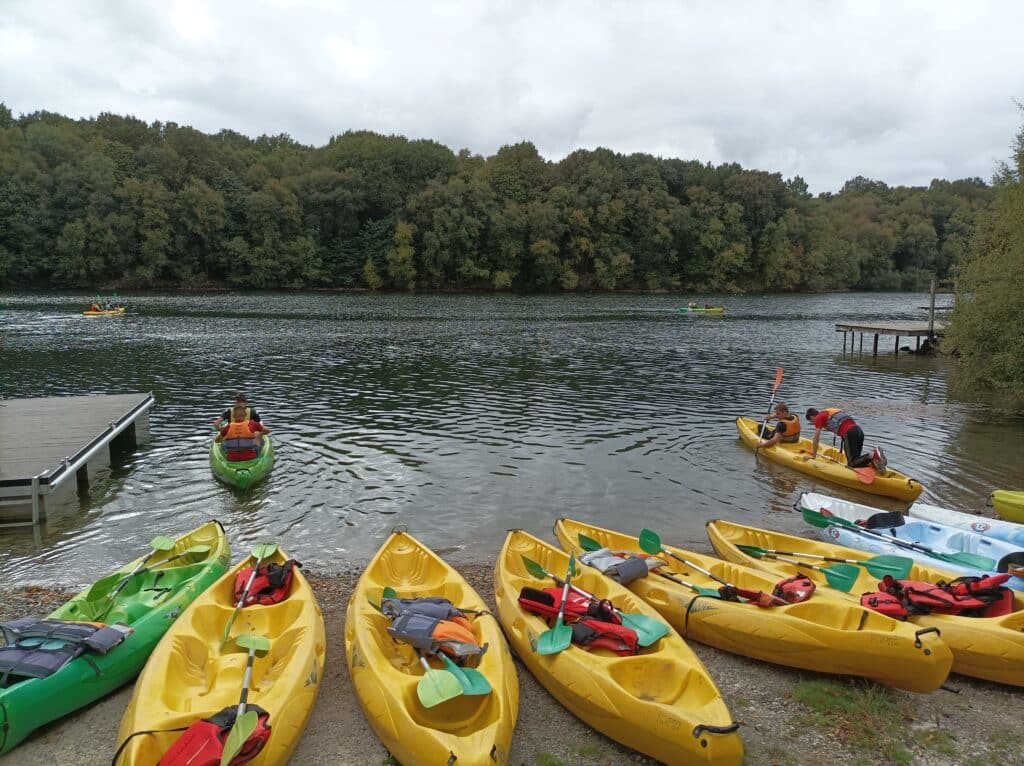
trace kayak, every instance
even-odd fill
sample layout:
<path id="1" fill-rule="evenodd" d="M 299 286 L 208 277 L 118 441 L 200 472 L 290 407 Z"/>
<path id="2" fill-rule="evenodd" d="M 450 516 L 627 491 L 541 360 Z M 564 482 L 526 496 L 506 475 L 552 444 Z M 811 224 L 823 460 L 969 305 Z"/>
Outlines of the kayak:
<path id="1" fill-rule="evenodd" d="M 708 313 L 719 314 L 724 313 L 724 307 L 696 307 L 692 308 L 684 306 L 678 310 L 682 313 Z"/>
<path id="2" fill-rule="evenodd" d="M 872 494 L 890 497 L 908 502 L 914 500 L 921 494 L 922 484 L 892 469 L 876 475 L 873 468 L 862 473 L 872 477 L 866 484 L 855 470 L 847 467 L 844 453 L 838 449 L 820 444 L 816 459 L 808 459 L 813 439 L 802 438 L 796 443 L 780 443 L 770 447 L 757 450 L 757 454 L 775 462 L 819 479 Z M 741 416 L 735 421 L 741 439 L 751 448 L 756 448 L 759 440 L 758 431 L 761 422 Z"/>
<path id="3" fill-rule="evenodd" d="M 515 666 L 499 625 L 483 600 L 458 572 L 407 532 L 393 532 L 371 561 L 357 583 L 347 609 L 345 627 L 345 650 L 352 682 L 369 723 L 393 757 L 404 766 L 430 766 L 455 762 L 461 766 L 483 766 L 508 763 L 512 736 L 518 713 L 519 689 Z M 462 694 L 429 708 L 422 705 L 417 696 L 417 685 L 424 682 L 424 670 L 412 645 L 394 640 L 387 631 L 391 621 L 377 609 L 385 587 L 393 588 L 401 599 L 444 595 L 458 608 L 479 613 L 467 615 L 480 646 L 489 645 L 475 669 L 489 681 L 491 693 L 476 695 Z M 442 667 L 433 659 L 432 670 Z"/>
<path id="4" fill-rule="evenodd" d="M 177 539 L 170 550 L 156 552 L 136 574 L 131 573 L 143 562 L 141 557 L 103 578 L 50 614 L 47 619 L 128 626 L 132 632 L 105 654 L 88 651 L 71 660 L 50 675 L 42 678 L 26 678 L 12 673 L 0 690 L 0 753 L 9 751 L 25 739 L 33 730 L 99 699 L 133 679 L 177 615 L 224 572 L 230 558 L 229 542 L 220 523 L 210 522 Z"/>
<path id="5" fill-rule="evenodd" d="M 997 514 L 1003 519 L 1011 522 L 1024 523 L 1024 491 L 995 490 L 991 495 L 991 500 Z"/>
<path id="6" fill-rule="evenodd" d="M 1020 549 L 1024 549 L 1024 525 L 998 519 L 957 511 L 915 501 L 908 510 L 908 516 L 965 530 L 987 537 L 1008 542 Z"/>
<path id="7" fill-rule="evenodd" d="M 215 442 L 211 443 L 210 453 L 209 457 L 211 468 L 215 476 L 224 483 L 239 489 L 245 489 L 254 485 L 267 476 L 274 464 L 274 453 L 273 444 L 269 436 L 264 435 L 259 453 L 255 459 L 246 461 L 228 461 L 223 450 L 219 444 Z"/>
<path id="8" fill-rule="evenodd" d="M 817 526 L 819 536 L 825 541 L 879 554 L 894 554 L 912 558 L 923 564 L 933 563 L 950 571 L 968 575 L 995 574 L 999 568 L 1005 571 L 1007 562 L 1017 566 L 1024 565 L 1024 551 L 1019 547 L 1001 540 L 985 537 L 969 531 L 930 522 L 912 519 L 904 521 L 901 514 L 896 514 L 903 524 L 873 530 L 835 525 Z M 831 516 L 856 524 L 884 511 L 832 497 L 813 493 L 802 493 L 796 506 L 807 514 L 823 514 L 826 521 Z M 1024 580 L 1013 576 L 1005 585 L 1016 590 L 1024 590 Z M 923 549 L 901 545 L 900 541 L 926 547 L 935 553 L 929 553 Z M 951 554 L 959 557 L 959 561 L 945 558 Z"/>
<path id="9" fill-rule="evenodd" d="M 565 708 L 596 730 L 626 746 L 671 766 L 710 764 L 717 766 L 739 766 L 744 756 L 738 728 L 704 665 L 674 630 L 633 656 L 620 656 L 604 649 L 589 651 L 574 643 L 560 653 L 541 655 L 536 650 L 537 642 L 549 627 L 543 618 L 526 612 L 517 602 L 522 588 L 554 587 L 554 583 L 537 580 L 527 572 L 524 555 L 550 572 L 565 576 L 569 561 L 568 554 L 520 530 L 512 530 L 506 539 L 495 568 L 495 596 L 499 618 L 515 652 L 534 676 Z M 591 568 L 578 566 L 574 584 L 600 598 L 607 599 L 626 613 L 639 613 L 659 621 L 657 612 L 631 592 Z"/>
<path id="10" fill-rule="evenodd" d="M 126 312 L 126 306 L 114 309 L 96 311 L 90 310 L 86 310 L 81 313 L 85 316 L 115 316 L 124 315 Z"/>
<path id="11" fill-rule="evenodd" d="M 938 629 L 942 639 L 953 652 L 952 672 L 1015 686 L 1024 686 L 1024 594 L 1014 592 L 1013 613 L 1004 616 L 984 618 L 937 614 L 915 614 L 908 617 L 907 622 L 916 626 L 923 640 L 926 629 Z M 835 545 L 719 520 L 707 523 L 708 536 L 717 554 L 728 560 L 755 566 L 779 577 L 788 577 L 798 573 L 805 574 L 817 583 L 819 593 L 836 599 L 857 602 L 860 594 L 878 590 L 878 579 L 864 568 L 851 592 L 845 593 L 831 588 L 823 575 L 816 571 L 765 558 L 753 558 L 736 546 L 745 545 L 865 561 L 872 558 L 870 554 Z M 945 570 L 915 563 L 907 579 L 936 583 L 941 580 L 948 581 L 956 576 Z"/>
<path id="12" fill-rule="evenodd" d="M 269 712 L 270 739 L 250 764 L 257 766 L 285 765 L 297 744 L 314 705 L 322 679 L 326 644 L 324 622 L 314 593 L 298 567 L 293 568 L 291 585 L 285 600 L 270 605 L 252 604 L 240 610 L 231 626 L 229 641 L 223 642 L 225 628 L 235 607 L 235 581 L 238 573 L 256 562 L 251 555 L 227 572 L 186 610 L 157 647 L 141 675 L 121 722 L 117 740 L 120 749 L 113 766 L 156 764 L 182 734 L 180 730 L 239 703 L 249 653 L 234 642 L 240 635 L 256 633 L 269 639 L 269 651 L 255 655 L 247 702 Z M 289 558 L 279 548 L 262 563 L 284 564 Z"/>
<path id="13" fill-rule="evenodd" d="M 629 583 L 628 587 L 667 619 L 682 635 L 718 649 L 780 665 L 826 673 L 866 677 L 891 687 L 926 693 L 941 687 L 949 672 L 953 656 L 937 634 L 917 639 L 913 627 L 855 605 L 813 595 L 807 601 L 768 608 L 699 595 L 689 588 L 652 573 Z M 779 580 L 748 566 L 668 546 L 669 550 L 741 589 L 771 594 Z M 555 533 L 563 548 L 581 553 L 580 533 L 613 550 L 641 554 L 638 538 L 563 518 L 555 524 Z M 663 555 L 674 575 L 700 588 L 717 590 L 722 584 L 669 557 Z"/>

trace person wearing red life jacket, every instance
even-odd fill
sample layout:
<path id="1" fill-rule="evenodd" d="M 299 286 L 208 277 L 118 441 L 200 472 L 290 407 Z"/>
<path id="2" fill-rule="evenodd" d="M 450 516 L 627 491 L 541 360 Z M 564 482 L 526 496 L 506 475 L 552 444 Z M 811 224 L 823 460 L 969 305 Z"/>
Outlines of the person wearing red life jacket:
<path id="1" fill-rule="evenodd" d="M 258 420 L 253 419 L 251 408 L 245 407 L 244 398 L 241 402 L 237 401 L 230 411 L 230 422 L 220 427 L 215 443 L 223 443 L 227 460 L 232 462 L 239 461 L 253 460 L 257 457 L 260 447 L 263 435 L 270 433 L 270 429 L 265 426 Z"/>
<path id="2" fill-rule="evenodd" d="M 763 449 L 781 443 L 796 443 L 800 441 L 801 424 L 798 416 L 790 412 L 787 405 L 779 402 L 775 407 L 775 413 L 767 417 L 766 420 L 779 420 L 768 438 L 759 441 L 758 447 Z"/>
<path id="3" fill-rule="evenodd" d="M 816 457 L 821 433 L 825 429 L 840 437 L 848 466 L 852 468 L 866 467 L 874 463 L 879 470 L 885 470 L 885 454 L 876 446 L 872 455 L 863 455 L 864 432 L 853 418 L 838 408 L 824 408 L 820 411 L 814 408 L 809 408 L 806 413 L 806 418 L 816 429 L 813 439 L 810 458 Z"/>

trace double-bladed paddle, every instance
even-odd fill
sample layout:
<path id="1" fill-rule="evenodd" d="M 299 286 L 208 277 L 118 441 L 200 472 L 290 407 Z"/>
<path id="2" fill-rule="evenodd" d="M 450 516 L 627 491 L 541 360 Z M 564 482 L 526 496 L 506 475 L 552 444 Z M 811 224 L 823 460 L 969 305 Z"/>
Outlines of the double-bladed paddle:
<path id="1" fill-rule="evenodd" d="M 875 577 L 882 578 L 889 575 L 896 579 L 905 579 L 909 574 L 914 563 L 912 558 L 893 555 L 879 555 L 862 561 L 858 560 L 812 554 L 808 553 L 761 548 L 757 546 L 745 545 L 736 545 L 740 550 L 754 557 L 759 558 L 763 556 L 794 556 L 863 567 Z"/>
<path id="2" fill-rule="evenodd" d="M 765 558 L 777 560 L 794 566 L 811 569 L 822 573 L 831 587 L 844 592 L 850 592 L 860 575 L 860 570 L 853 566 L 841 563 L 831 567 L 823 567 L 789 558 L 774 552 L 750 546 L 737 545 L 740 549 L 757 558 Z"/>
<path id="3" fill-rule="evenodd" d="M 669 627 L 660 621 L 643 614 L 631 613 L 624 612 L 613 605 L 613 609 L 620 619 L 623 625 L 636 632 L 640 646 L 650 646 L 669 633 Z M 543 566 L 523 555 L 522 559 L 527 570 L 532 576 L 538 579 L 553 579 L 557 585 L 563 585 L 563 580 L 557 576 L 547 571 Z M 596 602 L 602 601 L 597 597 L 575 585 L 571 585 L 570 589 L 574 592 Z"/>
<path id="4" fill-rule="evenodd" d="M 756 461 L 757 455 L 760 448 L 760 443 L 764 438 L 765 431 L 767 424 L 767 417 L 770 417 L 772 406 L 774 403 L 775 397 L 782 380 L 784 372 L 784 367 L 777 368 L 776 375 L 766 418 L 761 424 L 758 436 L 758 442 L 755 446 L 754 452 Z"/>
<path id="5" fill-rule="evenodd" d="M 130 579 L 142 572 L 147 562 L 159 552 L 173 549 L 175 541 L 168 537 L 163 535 L 159 535 L 151 540 L 150 545 L 151 551 L 136 566 L 133 570 L 122 578 L 114 589 L 107 596 L 108 602 L 101 614 L 97 616 L 97 621 L 103 618 L 112 607 L 115 601 L 117 596 L 126 585 Z"/>
<path id="6" fill-rule="evenodd" d="M 264 544 L 258 544 L 252 549 L 251 554 L 255 560 L 251 574 L 241 595 L 236 605 L 225 626 L 221 643 L 222 648 L 230 636 L 230 630 L 237 615 L 244 605 L 256 576 L 261 562 L 265 559 L 273 555 L 277 549 L 277 545 L 272 543 L 266 543 Z"/>
<path id="7" fill-rule="evenodd" d="M 982 571 L 993 571 L 997 562 L 987 557 L 967 552 L 941 553 L 925 545 L 905 540 L 860 526 L 840 517 L 802 508 L 801 512 L 805 521 L 813 526 L 820 528 L 826 528 L 830 526 L 839 526 L 851 529 L 860 534 L 884 540 L 899 547 L 922 552 L 935 559 Z"/>
<path id="8" fill-rule="evenodd" d="M 572 635 L 572 628 L 564 623 L 564 616 L 566 601 L 571 585 L 571 580 L 575 573 L 575 553 L 570 553 L 566 576 L 564 582 L 561 600 L 554 627 L 550 628 L 539 636 L 536 643 L 536 652 L 541 655 L 549 655 L 558 653 L 566 649 L 571 645 Z"/>
<path id="9" fill-rule="evenodd" d="M 234 723 L 225 742 L 219 766 L 228 766 L 241 750 L 245 743 L 255 730 L 258 723 L 259 715 L 255 710 L 247 711 L 247 699 L 254 661 L 256 652 L 267 652 L 270 647 L 270 642 L 265 636 L 253 634 L 243 634 L 236 639 L 235 643 L 239 646 L 248 650 L 248 655 L 239 705 Z"/>

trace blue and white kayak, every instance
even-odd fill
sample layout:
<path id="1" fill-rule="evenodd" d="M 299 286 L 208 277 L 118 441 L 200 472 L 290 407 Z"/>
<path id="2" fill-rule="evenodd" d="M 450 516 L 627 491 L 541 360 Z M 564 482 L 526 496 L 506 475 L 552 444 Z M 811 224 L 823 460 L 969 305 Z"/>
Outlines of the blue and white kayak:
<path id="1" fill-rule="evenodd" d="M 1020 549 L 1024 549 L 1024 525 L 998 519 L 943 508 L 925 503 L 915 502 L 909 507 L 908 514 L 915 518 L 972 532 L 987 537 L 1008 542 Z"/>

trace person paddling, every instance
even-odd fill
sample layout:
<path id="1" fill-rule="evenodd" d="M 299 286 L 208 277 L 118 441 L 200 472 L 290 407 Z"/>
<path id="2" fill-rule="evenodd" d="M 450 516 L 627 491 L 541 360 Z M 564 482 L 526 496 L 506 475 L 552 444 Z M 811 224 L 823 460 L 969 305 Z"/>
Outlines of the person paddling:
<path id="1" fill-rule="evenodd" d="M 223 425 L 227 422 L 231 422 L 232 418 L 232 410 L 236 407 L 241 407 L 248 410 L 248 419 L 257 423 L 261 423 L 261 417 L 255 409 L 248 406 L 247 398 L 244 393 L 240 392 L 236 395 L 233 407 L 225 410 L 220 416 L 213 421 L 213 426 L 215 430 L 220 430 Z"/>
<path id="2" fill-rule="evenodd" d="M 840 437 L 848 466 L 852 468 L 866 467 L 874 462 L 876 467 L 881 466 L 880 470 L 884 470 L 885 456 L 879 448 L 875 447 L 873 455 L 863 455 L 864 432 L 853 418 L 838 408 L 824 408 L 820 411 L 814 408 L 809 408 L 806 413 L 806 419 L 815 426 L 816 431 L 813 438 L 810 456 L 812 459 L 816 457 L 822 430 L 830 431 Z"/>
<path id="3" fill-rule="evenodd" d="M 798 416 L 790 412 L 787 405 L 783 403 L 777 403 L 774 414 L 767 417 L 765 421 L 779 420 L 769 438 L 760 440 L 757 447 L 762 449 L 774 446 L 779 443 L 797 443 L 800 439 L 801 424 Z"/>
<path id="4" fill-rule="evenodd" d="M 270 429 L 265 426 L 257 419 L 253 418 L 253 410 L 247 406 L 244 395 L 239 394 L 234 405 L 229 412 L 230 421 L 218 429 L 218 434 L 215 438 L 215 443 L 223 443 L 227 459 L 231 462 L 253 460 L 258 456 L 263 436 L 270 433 Z M 221 417 L 217 422 L 224 422 Z"/>

